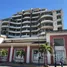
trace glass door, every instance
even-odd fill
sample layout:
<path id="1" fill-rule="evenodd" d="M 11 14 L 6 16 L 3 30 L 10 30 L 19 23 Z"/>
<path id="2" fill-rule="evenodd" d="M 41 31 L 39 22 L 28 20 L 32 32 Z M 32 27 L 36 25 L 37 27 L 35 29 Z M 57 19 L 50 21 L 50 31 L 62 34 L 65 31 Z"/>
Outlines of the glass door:
<path id="1" fill-rule="evenodd" d="M 65 58 L 64 54 L 64 50 L 57 50 L 56 53 L 56 62 L 57 64 L 60 63 L 61 60 L 64 64 L 64 58 Z"/>
<path id="2" fill-rule="evenodd" d="M 35 63 L 44 63 L 44 54 L 39 53 L 37 49 L 33 49 L 32 52 L 32 62 Z"/>

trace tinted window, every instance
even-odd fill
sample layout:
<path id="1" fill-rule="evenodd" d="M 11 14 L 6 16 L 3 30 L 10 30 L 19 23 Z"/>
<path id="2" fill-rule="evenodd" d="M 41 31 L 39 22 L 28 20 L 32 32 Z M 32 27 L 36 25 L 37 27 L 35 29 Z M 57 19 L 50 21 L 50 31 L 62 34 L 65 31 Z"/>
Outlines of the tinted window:
<path id="1" fill-rule="evenodd" d="M 64 46 L 64 42 L 63 38 L 58 38 L 60 39 L 54 39 L 55 46 Z"/>

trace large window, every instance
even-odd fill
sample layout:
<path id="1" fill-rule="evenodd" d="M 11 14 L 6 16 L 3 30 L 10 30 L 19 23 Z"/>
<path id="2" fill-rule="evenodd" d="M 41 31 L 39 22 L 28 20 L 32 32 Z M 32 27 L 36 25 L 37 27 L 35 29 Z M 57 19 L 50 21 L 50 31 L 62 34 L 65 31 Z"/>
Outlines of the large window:
<path id="1" fill-rule="evenodd" d="M 65 61 L 64 50 L 56 50 L 56 63 L 59 64 L 61 60 L 64 64 Z"/>
<path id="2" fill-rule="evenodd" d="M 64 42 L 63 38 L 58 38 L 54 39 L 55 46 L 64 46 Z"/>
<path id="3" fill-rule="evenodd" d="M 39 60 L 39 63 L 44 63 L 44 53 L 42 53 L 42 54 L 38 52 L 38 49 L 33 49 L 32 52 L 32 62 L 34 63 L 38 63 Z M 39 58 L 40 56 L 40 60 Z"/>
<path id="4" fill-rule="evenodd" d="M 57 24 L 58 25 L 62 24 L 62 22 L 60 21 L 58 21 Z"/>

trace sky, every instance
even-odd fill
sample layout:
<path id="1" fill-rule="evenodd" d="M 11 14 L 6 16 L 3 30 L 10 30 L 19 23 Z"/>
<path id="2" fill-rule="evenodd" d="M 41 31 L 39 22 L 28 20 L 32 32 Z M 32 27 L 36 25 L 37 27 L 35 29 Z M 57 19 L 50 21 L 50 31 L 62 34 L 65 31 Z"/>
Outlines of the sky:
<path id="1" fill-rule="evenodd" d="M 63 17 L 64 29 L 67 29 L 67 22 L 66 24 L 67 17 L 66 19 L 67 15 L 67 7 L 66 3 L 67 5 L 67 0 L 0 0 L 0 19 L 2 19 L 10 17 L 14 14 L 22 10 L 26 10 L 32 8 L 48 8 L 46 9 L 51 10 L 62 9 L 63 11 Z"/>

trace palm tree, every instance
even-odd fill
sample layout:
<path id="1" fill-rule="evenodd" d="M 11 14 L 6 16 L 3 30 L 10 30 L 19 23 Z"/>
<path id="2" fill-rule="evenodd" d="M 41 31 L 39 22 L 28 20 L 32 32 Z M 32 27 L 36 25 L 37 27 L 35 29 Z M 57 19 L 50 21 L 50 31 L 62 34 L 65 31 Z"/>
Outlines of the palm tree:
<path id="1" fill-rule="evenodd" d="M 52 48 L 52 47 L 47 44 L 49 43 L 46 43 L 41 45 L 40 44 L 39 51 L 41 54 L 44 53 L 44 61 L 45 59 L 44 63 L 45 67 L 47 66 L 46 63 L 46 59 L 45 61 L 47 54 L 48 50 L 51 54 L 53 53 Z"/>

